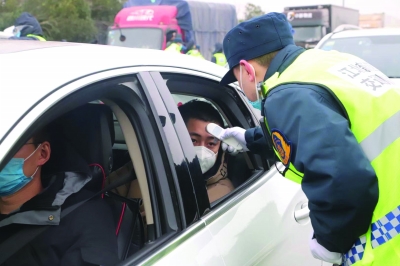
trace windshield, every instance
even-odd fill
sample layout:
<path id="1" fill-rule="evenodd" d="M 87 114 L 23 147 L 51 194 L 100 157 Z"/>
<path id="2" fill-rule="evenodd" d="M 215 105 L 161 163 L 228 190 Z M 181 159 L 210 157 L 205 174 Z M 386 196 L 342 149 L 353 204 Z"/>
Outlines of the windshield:
<path id="1" fill-rule="evenodd" d="M 393 35 L 391 36 L 380 36 L 360 37 L 356 37 L 336 39 L 330 39 L 321 46 L 321 49 L 326 50 L 338 50 L 336 51 L 352 54 L 366 61 L 377 68 L 389 77 L 396 78 L 400 78 L 400 36 Z"/>
<path id="2" fill-rule="evenodd" d="M 163 42 L 163 33 L 162 29 L 156 28 L 123 28 L 119 29 L 113 29 L 108 32 L 107 44 L 110 45 L 127 47 L 136 48 L 141 48 L 154 49 L 161 50 Z M 120 39 L 121 33 L 126 37 L 125 41 L 121 42 Z"/>
<path id="3" fill-rule="evenodd" d="M 309 41 L 307 42 L 317 41 L 321 39 L 322 37 L 321 30 L 321 26 L 316 26 L 318 27 L 293 27 L 294 31 L 294 35 L 293 37 L 295 42 L 300 42 Z"/>

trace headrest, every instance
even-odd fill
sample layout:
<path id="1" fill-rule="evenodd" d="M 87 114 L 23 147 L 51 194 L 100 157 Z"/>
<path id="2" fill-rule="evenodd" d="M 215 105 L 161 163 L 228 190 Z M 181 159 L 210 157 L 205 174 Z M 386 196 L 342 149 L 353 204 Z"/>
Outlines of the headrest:
<path id="1" fill-rule="evenodd" d="M 72 149 L 84 159 L 86 165 L 99 165 L 104 171 L 107 176 L 112 168 L 112 147 L 114 143 L 115 135 L 114 130 L 113 115 L 111 109 L 107 106 L 103 104 L 86 104 L 64 115 L 51 124 L 49 131 L 52 136 L 52 153 L 55 148 L 68 146 L 68 150 Z M 72 151 L 65 154 L 65 157 L 74 156 Z M 62 161 L 57 164 L 65 163 Z M 65 142 L 65 145 L 59 142 Z M 70 160 L 68 157 L 64 160 Z M 58 146 L 53 147 L 54 144 Z"/>

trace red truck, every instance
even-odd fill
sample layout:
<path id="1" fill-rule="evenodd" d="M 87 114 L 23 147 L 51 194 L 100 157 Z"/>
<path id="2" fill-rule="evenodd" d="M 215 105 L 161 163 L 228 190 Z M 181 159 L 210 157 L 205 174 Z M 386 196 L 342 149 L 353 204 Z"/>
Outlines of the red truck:
<path id="1" fill-rule="evenodd" d="M 228 31 L 238 24 L 235 6 L 230 4 L 210 3 L 193 1 L 177 0 L 159 0 L 152 3 L 142 0 L 132 0 L 125 3 L 124 8 L 115 16 L 114 25 L 108 30 L 107 44 L 112 45 L 137 48 L 161 49 L 165 49 L 167 41 L 166 36 L 167 32 L 173 30 L 182 35 L 185 44 L 191 41 L 200 46 L 201 51 L 206 59 L 210 59 L 214 48 L 215 43 L 222 43 L 224 37 Z"/>

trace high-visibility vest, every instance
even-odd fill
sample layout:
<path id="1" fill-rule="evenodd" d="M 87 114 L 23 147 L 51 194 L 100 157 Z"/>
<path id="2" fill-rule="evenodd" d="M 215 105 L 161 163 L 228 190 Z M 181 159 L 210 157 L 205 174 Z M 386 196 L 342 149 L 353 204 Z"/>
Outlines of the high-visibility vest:
<path id="1" fill-rule="evenodd" d="M 200 52 L 201 51 L 195 50 L 191 50 L 187 52 L 187 56 L 188 55 L 202 59 L 205 59 Z"/>
<path id="2" fill-rule="evenodd" d="M 379 186 L 379 199 L 374 211 L 369 231 L 357 240 L 352 248 L 345 256 L 345 265 L 399 265 L 400 261 L 400 198 L 400 88 L 392 83 L 388 77 L 366 62 L 354 56 L 334 51 L 325 51 L 312 49 L 304 52 L 286 69 L 281 73 L 276 73 L 264 82 L 263 93 L 266 98 L 277 86 L 285 84 L 310 84 L 322 87 L 335 96 L 347 117 L 351 130 L 376 173 Z M 276 153 L 286 167 L 285 176 L 300 183 L 304 175 L 290 163 L 291 145 L 280 132 L 268 130 Z M 268 129 L 268 122 L 265 118 L 266 125 Z"/>
<path id="3" fill-rule="evenodd" d="M 177 43 L 172 43 L 164 50 L 170 52 L 175 52 L 180 53 L 181 49 L 181 45 L 180 47 Z"/>
<path id="4" fill-rule="evenodd" d="M 40 41 L 46 41 L 46 39 L 38 35 L 32 34 L 28 34 L 27 37 L 32 37 L 36 38 Z"/>
<path id="5" fill-rule="evenodd" d="M 216 64 L 221 66 L 225 66 L 227 63 L 227 61 L 225 55 L 222 53 L 216 53 L 212 55 L 216 58 Z"/>

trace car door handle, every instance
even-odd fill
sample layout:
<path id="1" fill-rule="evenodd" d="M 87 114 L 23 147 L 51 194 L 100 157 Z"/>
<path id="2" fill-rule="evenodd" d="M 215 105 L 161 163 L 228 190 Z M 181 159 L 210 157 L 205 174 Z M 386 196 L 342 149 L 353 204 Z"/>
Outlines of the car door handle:
<path id="1" fill-rule="evenodd" d="M 294 212 L 294 217 L 297 222 L 302 221 L 300 220 L 308 219 L 310 211 L 308 207 L 308 205 L 307 203 L 302 205 L 302 208 Z"/>

